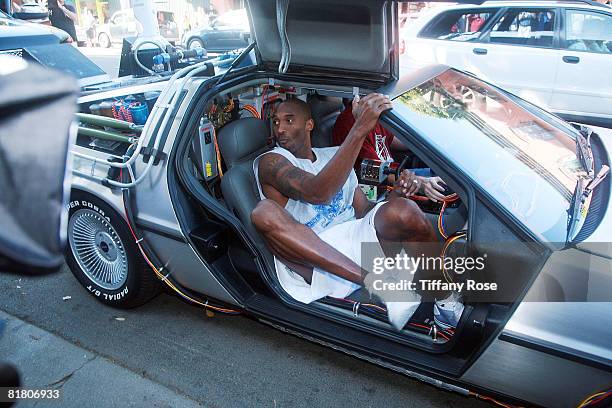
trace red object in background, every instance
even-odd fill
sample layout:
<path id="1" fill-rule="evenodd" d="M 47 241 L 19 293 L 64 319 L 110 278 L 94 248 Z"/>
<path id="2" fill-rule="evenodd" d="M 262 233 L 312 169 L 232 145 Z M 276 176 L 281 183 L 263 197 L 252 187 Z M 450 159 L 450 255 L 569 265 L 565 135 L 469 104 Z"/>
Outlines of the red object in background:
<path id="1" fill-rule="evenodd" d="M 476 32 L 480 30 L 480 29 L 483 25 L 485 21 L 483 18 L 478 15 L 477 15 L 472 18 L 471 19 L 469 24 L 470 32 Z"/>
<path id="2" fill-rule="evenodd" d="M 378 121 L 376 126 L 368 135 L 365 139 L 359 154 L 357 158 L 362 159 L 372 159 L 384 161 L 389 159 L 393 160 L 390 154 L 390 146 L 394 138 L 393 134 L 385 129 Z M 339 146 L 346 138 L 352 127 L 355 122 L 352 112 L 352 106 L 350 103 L 343 112 L 338 117 L 332 131 L 332 141 L 333 145 Z M 384 139 L 384 150 L 381 145 L 377 150 L 376 138 Z M 359 159 L 357 163 L 360 163 Z"/>

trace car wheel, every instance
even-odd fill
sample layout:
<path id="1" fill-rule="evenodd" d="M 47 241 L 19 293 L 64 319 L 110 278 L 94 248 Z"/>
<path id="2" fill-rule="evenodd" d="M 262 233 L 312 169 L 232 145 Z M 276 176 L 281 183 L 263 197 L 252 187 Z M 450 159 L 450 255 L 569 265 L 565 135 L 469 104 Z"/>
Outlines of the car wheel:
<path id="1" fill-rule="evenodd" d="M 111 41 L 109 36 L 105 33 L 100 33 L 98 36 L 98 42 L 101 48 L 110 48 L 111 44 Z"/>
<path id="2" fill-rule="evenodd" d="M 142 257 L 125 220 L 108 205 L 95 197 L 78 191 L 73 193 L 69 204 L 68 241 L 66 259 L 69 267 L 76 278 L 91 294 L 104 304 L 119 308 L 130 308 L 142 305 L 159 293 L 161 284 Z"/>
<path id="3" fill-rule="evenodd" d="M 204 41 L 199 38 L 193 38 L 189 40 L 188 45 L 188 49 L 201 48 L 205 48 L 204 45 Z"/>

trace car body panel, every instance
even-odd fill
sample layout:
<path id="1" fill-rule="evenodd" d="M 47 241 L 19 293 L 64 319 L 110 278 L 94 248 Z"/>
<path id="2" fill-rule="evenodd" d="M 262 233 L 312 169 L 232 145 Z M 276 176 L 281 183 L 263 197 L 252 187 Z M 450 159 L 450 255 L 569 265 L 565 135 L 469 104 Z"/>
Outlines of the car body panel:
<path id="1" fill-rule="evenodd" d="M 390 2 L 361 0 L 357 1 L 347 0 L 329 2 L 321 0 L 313 1 L 300 0 L 291 2 L 287 16 L 287 34 L 291 48 L 291 64 L 321 69 L 341 71 L 346 75 L 348 71 L 362 72 L 387 81 L 393 77 L 397 71 L 391 58 L 394 41 L 392 26 L 397 23 L 387 24 L 394 19 L 395 10 Z M 276 22 L 275 3 L 263 0 L 249 2 L 250 17 L 253 25 L 253 32 L 263 63 L 277 66 L 281 59 L 281 42 Z M 325 15 L 325 19 L 316 19 L 314 15 L 315 10 L 318 16 Z M 356 60 L 355 55 L 361 56 Z"/>
<path id="2" fill-rule="evenodd" d="M 207 265 L 188 243 L 180 227 L 170 195 L 168 184 L 168 160 L 163 160 L 158 166 L 154 166 L 142 184 L 136 189 L 135 204 L 138 209 L 135 221 L 145 232 L 147 241 L 158 256 L 166 261 L 165 266 L 172 271 L 174 279 L 193 290 L 201 293 L 205 293 L 217 299 L 236 306 L 241 305 L 214 276 Z M 166 128 L 157 130 L 160 135 L 167 135 L 162 150 L 169 157 L 184 118 L 185 109 L 192 99 L 194 94 L 204 80 L 199 79 L 190 83 L 184 98 L 170 112 L 161 112 L 151 118 L 152 123 L 161 121 L 164 115 L 173 114 Z M 139 160 L 136 165 L 137 174 L 142 172 L 147 164 Z"/>
<path id="3" fill-rule="evenodd" d="M 608 372 L 553 355 L 512 343 L 498 338 L 494 340 L 488 348 L 460 379 L 465 382 L 475 384 L 480 384 L 490 390 L 506 393 L 526 401 L 546 407 L 572 408 L 578 405 L 583 397 L 569 399 L 567 395 L 582 396 L 587 396 L 608 388 L 612 380 L 612 374 Z"/>
<path id="4" fill-rule="evenodd" d="M 115 190 L 107 188 L 101 188 L 101 184 L 92 178 L 88 178 L 74 174 L 71 181 L 73 189 L 82 191 L 89 194 L 97 197 L 108 204 L 115 211 L 125 217 L 124 212 L 123 198 L 119 190 Z M 109 167 L 106 163 L 109 155 L 79 146 L 74 146 L 71 152 L 77 152 L 99 158 L 99 161 L 95 163 L 91 161 L 82 159 L 78 157 L 73 157 L 72 164 L 72 170 L 79 171 L 92 176 L 102 177 L 108 173 Z"/>

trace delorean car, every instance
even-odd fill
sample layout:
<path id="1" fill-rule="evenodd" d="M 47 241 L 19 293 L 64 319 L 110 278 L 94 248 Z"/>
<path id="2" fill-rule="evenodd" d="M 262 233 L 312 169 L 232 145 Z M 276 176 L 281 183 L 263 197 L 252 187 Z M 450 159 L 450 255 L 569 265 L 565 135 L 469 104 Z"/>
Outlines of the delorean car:
<path id="1" fill-rule="evenodd" d="M 73 150 L 73 180 L 69 207 L 67 263 L 82 286 L 101 303 L 118 308 L 132 308 L 144 304 L 164 288 L 213 313 L 242 313 L 270 326 L 451 391 L 512 404 L 556 407 L 591 406 L 607 402 L 612 384 L 612 268 L 609 157 L 612 143 L 600 130 L 569 123 L 473 75 L 440 64 L 398 76 L 398 4 L 391 1 L 341 0 L 248 1 L 248 12 L 254 41 L 224 70 L 216 72 L 206 60 L 123 87 L 85 90 L 78 101 L 78 138 Z M 271 148 L 271 120 L 276 104 L 288 98 L 300 98 L 310 106 L 315 124 L 312 139 L 313 147 L 330 147 L 332 126 L 348 99 L 373 92 L 390 95 L 394 108 L 381 116 L 381 123 L 410 149 L 409 158 L 399 163 L 365 162 L 358 173 L 362 185 L 383 185 L 386 172 L 426 166 L 443 179 L 452 192 L 442 204 L 419 198 L 417 203 L 431 221 L 449 257 L 468 252 L 496 254 L 476 280 L 510 288 L 499 296 L 463 296 L 465 307 L 457 327 L 442 329 L 431 318 L 431 303 L 424 302 L 400 331 L 389 323 L 384 302 L 324 298 L 310 304 L 299 303 L 285 292 L 277 280 L 272 254 L 251 221 L 251 212 L 260 199 L 253 173 L 253 159 Z"/>

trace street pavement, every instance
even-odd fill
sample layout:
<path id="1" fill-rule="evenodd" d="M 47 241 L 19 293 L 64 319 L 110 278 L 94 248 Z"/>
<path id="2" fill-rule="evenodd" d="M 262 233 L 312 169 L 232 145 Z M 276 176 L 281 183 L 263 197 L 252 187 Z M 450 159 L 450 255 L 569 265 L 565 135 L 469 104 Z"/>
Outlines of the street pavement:
<path id="1" fill-rule="evenodd" d="M 444 391 L 338 352 L 276 330 L 244 316 L 207 316 L 201 309 L 188 305 L 173 296 L 163 294 L 140 308 L 124 311 L 101 305 L 82 288 L 66 267 L 59 273 L 44 277 L 27 277 L 0 273 L 0 320 L 8 320 L 7 328 L 0 337 L 0 361 L 10 361 L 21 369 L 25 388 L 60 388 L 63 393 L 62 400 L 20 403 L 18 407 L 113 407 L 117 406 L 190 407 L 402 407 L 406 408 L 437 407 L 488 407 L 483 402 Z"/>

